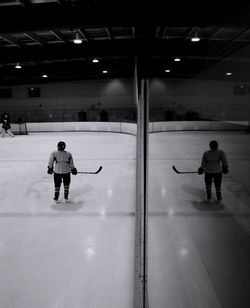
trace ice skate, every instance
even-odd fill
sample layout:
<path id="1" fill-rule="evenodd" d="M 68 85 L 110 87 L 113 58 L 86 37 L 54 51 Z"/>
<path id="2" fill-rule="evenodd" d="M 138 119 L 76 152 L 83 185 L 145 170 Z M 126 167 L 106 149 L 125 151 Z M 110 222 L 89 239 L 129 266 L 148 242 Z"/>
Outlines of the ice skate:
<path id="1" fill-rule="evenodd" d="M 222 201 L 222 197 L 220 196 L 221 197 L 217 197 L 217 203 L 221 203 Z"/>
<path id="2" fill-rule="evenodd" d="M 222 201 L 222 197 L 220 192 L 217 192 L 216 195 L 217 199 L 217 203 L 220 203 Z"/>
<path id="3" fill-rule="evenodd" d="M 211 201 L 211 192 L 208 192 L 207 195 L 207 203 L 210 203 Z"/>
<path id="4" fill-rule="evenodd" d="M 54 203 L 54 204 L 58 204 L 59 202 L 59 193 L 56 192 L 54 198 L 53 197 Z"/>
<path id="5" fill-rule="evenodd" d="M 69 203 L 70 201 L 68 193 L 65 193 L 64 196 L 64 201 L 65 203 Z"/>

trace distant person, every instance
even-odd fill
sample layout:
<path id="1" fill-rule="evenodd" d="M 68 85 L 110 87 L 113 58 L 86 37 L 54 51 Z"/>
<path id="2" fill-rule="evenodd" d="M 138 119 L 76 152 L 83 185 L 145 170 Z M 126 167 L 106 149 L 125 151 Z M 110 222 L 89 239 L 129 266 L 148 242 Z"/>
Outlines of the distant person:
<path id="1" fill-rule="evenodd" d="M 2 123 L 4 120 L 8 120 L 6 121 L 10 123 L 10 118 L 8 113 L 4 112 L 1 114 Z"/>
<path id="2" fill-rule="evenodd" d="M 12 137 L 14 137 L 14 135 L 11 131 L 11 126 L 9 121 L 5 118 L 3 119 L 2 128 L 2 137 L 5 137 L 6 134 Z"/>
<path id="3" fill-rule="evenodd" d="M 71 179 L 71 172 L 73 175 L 77 175 L 77 170 L 74 165 L 72 154 L 69 152 L 65 151 L 66 145 L 64 141 L 60 141 L 57 145 L 57 151 L 53 151 L 50 156 L 48 164 L 48 169 L 47 173 L 49 174 L 53 174 L 54 172 L 54 185 L 55 189 L 54 198 L 55 203 L 59 203 L 58 202 L 60 192 L 60 188 L 63 180 L 64 188 L 64 198 L 66 203 L 69 199 L 69 190 Z"/>
<path id="4" fill-rule="evenodd" d="M 198 170 L 198 174 L 202 174 L 205 173 L 205 178 L 204 176 L 205 181 L 207 197 L 208 202 L 210 201 L 211 197 L 212 182 L 214 182 L 215 189 L 218 202 L 222 200 L 221 188 L 222 178 L 222 173 L 225 174 L 229 172 L 228 168 L 228 164 L 226 155 L 223 150 L 218 149 L 218 143 L 216 140 L 212 140 L 209 144 L 210 150 L 204 152 L 201 163 L 201 165 Z"/>

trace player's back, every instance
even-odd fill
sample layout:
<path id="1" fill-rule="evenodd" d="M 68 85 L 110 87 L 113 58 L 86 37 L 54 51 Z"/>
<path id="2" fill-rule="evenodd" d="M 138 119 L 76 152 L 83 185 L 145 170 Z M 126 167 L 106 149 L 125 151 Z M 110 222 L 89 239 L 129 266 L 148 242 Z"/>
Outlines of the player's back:
<path id="1" fill-rule="evenodd" d="M 61 151 L 57 150 L 53 152 L 52 153 L 50 159 L 49 165 L 55 163 L 55 173 L 69 173 L 74 167 L 72 156 L 70 152 L 66 151 Z"/>
<path id="2" fill-rule="evenodd" d="M 205 170 L 206 173 L 218 173 L 222 171 L 221 163 L 224 153 L 222 150 L 209 150 L 205 152 L 203 156 L 203 163 Z"/>

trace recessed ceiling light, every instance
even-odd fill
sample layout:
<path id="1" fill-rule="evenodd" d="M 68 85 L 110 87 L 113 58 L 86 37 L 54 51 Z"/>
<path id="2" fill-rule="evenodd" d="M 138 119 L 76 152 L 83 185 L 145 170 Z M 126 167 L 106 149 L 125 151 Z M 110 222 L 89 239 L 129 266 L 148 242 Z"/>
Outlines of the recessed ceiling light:
<path id="1" fill-rule="evenodd" d="M 109 72 L 107 70 L 103 70 L 102 73 L 107 74 Z"/>
<path id="2" fill-rule="evenodd" d="M 47 74 L 43 74 L 42 76 L 43 78 L 47 78 L 49 76 Z"/>
<path id="3" fill-rule="evenodd" d="M 200 39 L 198 35 L 197 31 L 195 31 L 194 35 L 191 39 L 192 42 L 196 42 L 200 41 Z"/>
<path id="4" fill-rule="evenodd" d="M 74 40 L 72 41 L 76 44 L 81 44 L 82 43 L 82 39 L 80 39 L 79 34 L 80 33 L 76 33 L 76 36 Z"/>
<path id="5" fill-rule="evenodd" d="M 229 76 L 233 74 L 231 72 L 227 72 L 226 75 Z"/>
<path id="6" fill-rule="evenodd" d="M 22 67 L 17 61 L 17 64 L 15 66 L 16 69 L 21 69 Z"/>
<path id="7" fill-rule="evenodd" d="M 96 58 L 91 61 L 94 63 L 98 63 L 100 61 Z"/>
<path id="8" fill-rule="evenodd" d="M 168 73 L 172 70 L 169 69 L 165 69 L 165 72 Z"/>
<path id="9" fill-rule="evenodd" d="M 191 40 L 192 42 L 196 42 L 200 41 L 200 38 L 198 37 L 192 37 Z"/>
<path id="10" fill-rule="evenodd" d="M 182 60 L 178 57 L 177 57 L 173 60 L 176 62 L 180 62 Z"/>

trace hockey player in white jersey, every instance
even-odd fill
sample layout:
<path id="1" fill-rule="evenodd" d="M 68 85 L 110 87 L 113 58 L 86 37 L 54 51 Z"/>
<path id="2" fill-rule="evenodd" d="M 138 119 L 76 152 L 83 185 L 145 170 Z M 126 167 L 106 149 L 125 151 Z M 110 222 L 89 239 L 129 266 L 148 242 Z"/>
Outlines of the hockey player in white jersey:
<path id="1" fill-rule="evenodd" d="M 64 141 L 60 141 L 57 145 L 57 151 L 53 151 L 50 156 L 48 164 L 48 168 L 47 173 L 49 174 L 53 174 L 54 172 L 54 180 L 55 190 L 54 199 L 57 204 L 58 201 L 60 192 L 60 188 L 63 180 L 64 188 L 64 197 L 65 201 L 68 201 L 69 197 L 69 190 L 71 179 L 71 172 L 73 175 L 77 175 L 77 170 L 74 165 L 73 158 L 71 153 L 67 151 L 65 151 L 66 145 Z"/>
<path id="2" fill-rule="evenodd" d="M 227 158 L 225 152 L 219 149 L 218 148 L 218 143 L 216 140 L 212 140 L 209 144 L 210 150 L 204 152 L 201 163 L 201 165 L 198 170 L 198 174 L 203 174 L 203 171 L 205 174 L 205 178 L 204 176 L 205 181 L 207 197 L 207 200 L 210 201 L 211 197 L 211 193 L 212 183 L 214 180 L 215 189 L 218 202 L 222 200 L 221 189 L 222 177 L 222 173 L 225 174 L 229 172 L 228 169 L 228 163 Z"/>

